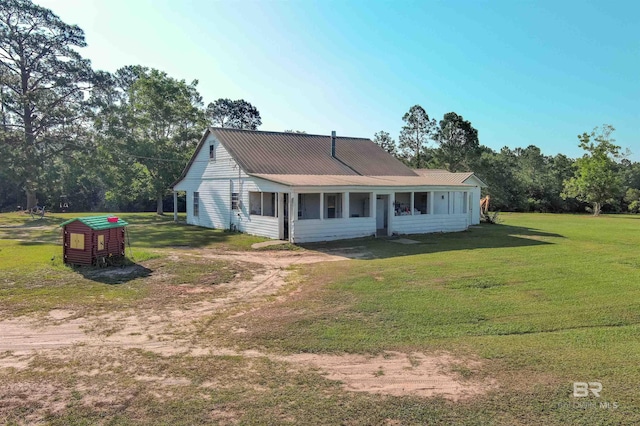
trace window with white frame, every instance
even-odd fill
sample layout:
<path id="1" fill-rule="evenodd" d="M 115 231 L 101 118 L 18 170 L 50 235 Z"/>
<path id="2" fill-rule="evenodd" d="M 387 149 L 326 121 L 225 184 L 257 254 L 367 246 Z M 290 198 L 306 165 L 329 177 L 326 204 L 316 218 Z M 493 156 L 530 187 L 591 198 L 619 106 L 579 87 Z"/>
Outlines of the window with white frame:
<path id="1" fill-rule="evenodd" d="M 351 218 L 358 217 L 371 217 L 370 209 L 370 205 L 371 193 L 349 193 L 349 214 Z"/>
<path id="2" fill-rule="evenodd" d="M 198 217 L 199 215 L 199 192 L 194 192 L 193 195 L 193 215 L 194 217 Z"/>
<path id="3" fill-rule="evenodd" d="M 231 194 L 231 209 L 234 210 L 240 210 L 239 195 L 238 193 L 234 192 L 232 193 Z"/>
<path id="4" fill-rule="evenodd" d="M 298 219 L 302 220 L 311 219 L 320 219 L 320 193 L 302 193 L 298 195 Z"/>
<path id="5" fill-rule="evenodd" d="M 324 193 L 324 218 L 329 219 L 342 218 L 343 193 Z"/>
<path id="6" fill-rule="evenodd" d="M 249 194 L 250 208 L 249 206 L 250 215 L 256 215 L 273 217 L 277 217 L 277 193 L 273 192 L 250 192 Z"/>
<path id="7" fill-rule="evenodd" d="M 215 161 L 216 154 L 215 145 L 214 143 L 210 143 L 209 148 L 209 157 L 210 161 Z"/>

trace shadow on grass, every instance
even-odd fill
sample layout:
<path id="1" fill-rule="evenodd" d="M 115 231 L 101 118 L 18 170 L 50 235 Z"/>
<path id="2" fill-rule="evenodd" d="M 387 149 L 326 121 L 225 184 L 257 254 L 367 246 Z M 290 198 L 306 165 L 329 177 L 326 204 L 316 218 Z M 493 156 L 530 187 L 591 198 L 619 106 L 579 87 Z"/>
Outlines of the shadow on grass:
<path id="1" fill-rule="evenodd" d="M 112 285 L 123 284 L 136 279 L 150 277 L 152 270 L 139 264 L 129 262 L 125 265 L 121 266 L 110 266 L 102 268 L 93 266 L 73 266 L 74 271 L 83 276 L 85 279 L 100 283 Z"/>
<path id="2" fill-rule="evenodd" d="M 500 224 L 495 225 L 483 224 L 462 232 L 403 235 L 401 237 L 419 242 L 407 245 L 394 242 L 394 238 L 366 238 L 319 243 L 299 244 L 304 248 L 330 254 L 338 254 L 353 259 L 384 258 L 443 252 L 447 251 L 498 248 L 513 248 L 554 244 L 553 238 L 565 238 L 563 235 L 541 231 L 533 228 L 504 225 Z"/>
<path id="3" fill-rule="evenodd" d="M 164 247 L 179 248 L 196 248 L 219 244 L 224 245 L 229 245 L 233 248 L 243 248 L 248 249 L 253 242 L 262 241 L 266 239 L 249 235 L 225 230 L 207 228 L 179 223 L 163 221 L 155 225 L 137 226 L 138 222 L 126 228 L 132 245 L 136 247 L 151 248 L 160 248 Z"/>

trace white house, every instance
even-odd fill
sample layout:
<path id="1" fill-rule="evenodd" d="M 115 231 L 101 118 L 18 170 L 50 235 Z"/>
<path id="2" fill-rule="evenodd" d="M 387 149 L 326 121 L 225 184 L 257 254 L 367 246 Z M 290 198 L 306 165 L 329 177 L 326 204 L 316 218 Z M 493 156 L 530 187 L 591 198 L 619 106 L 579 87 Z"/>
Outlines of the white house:
<path id="1" fill-rule="evenodd" d="M 256 235 L 299 243 L 385 235 L 461 231 L 480 221 L 480 188 L 486 185 L 472 173 L 452 173 L 441 170 L 412 170 L 368 139 L 328 136 L 215 128 L 208 128 L 181 176 L 172 186 L 175 202 L 178 191 L 186 191 L 187 223 L 211 228 L 232 229 Z"/>

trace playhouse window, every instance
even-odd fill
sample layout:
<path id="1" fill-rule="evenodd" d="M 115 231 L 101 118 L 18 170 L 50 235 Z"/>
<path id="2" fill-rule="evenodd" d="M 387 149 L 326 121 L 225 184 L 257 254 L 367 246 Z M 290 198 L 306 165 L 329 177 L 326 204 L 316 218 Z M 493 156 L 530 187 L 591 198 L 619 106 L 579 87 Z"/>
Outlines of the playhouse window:
<path id="1" fill-rule="evenodd" d="M 71 249 L 84 250 L 85 246 L 85 238 L 84 234 L 76 233 L 70 233 L 70 247 Z"/>
<path id="2" fill-rule="evenodd" d="M 198 217 L 199 215 L 199 192 L 194 192 L 193 195 L 193 213 L 194 217 Z"/>

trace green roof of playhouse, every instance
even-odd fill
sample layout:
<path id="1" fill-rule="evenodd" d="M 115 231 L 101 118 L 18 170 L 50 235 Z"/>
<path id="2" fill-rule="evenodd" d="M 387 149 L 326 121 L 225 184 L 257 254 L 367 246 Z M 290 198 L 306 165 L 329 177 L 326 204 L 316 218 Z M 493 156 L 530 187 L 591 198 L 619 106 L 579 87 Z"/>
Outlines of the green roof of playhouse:
<path id="1" fill-rule="evenodd" d="M 118 218 L 117 222 L 109 222 L 107 218 L 115 216 L 89 216 L 87 217 L 74 218 L 64 222 L 60 224 L 61 227 L 71 223 L 75 221 L 79 221 L 86 225 L 94 230 L 104 230 L 113 228 L 122 227 L 128 225 L 128 223 L 122 219 Z"/>

